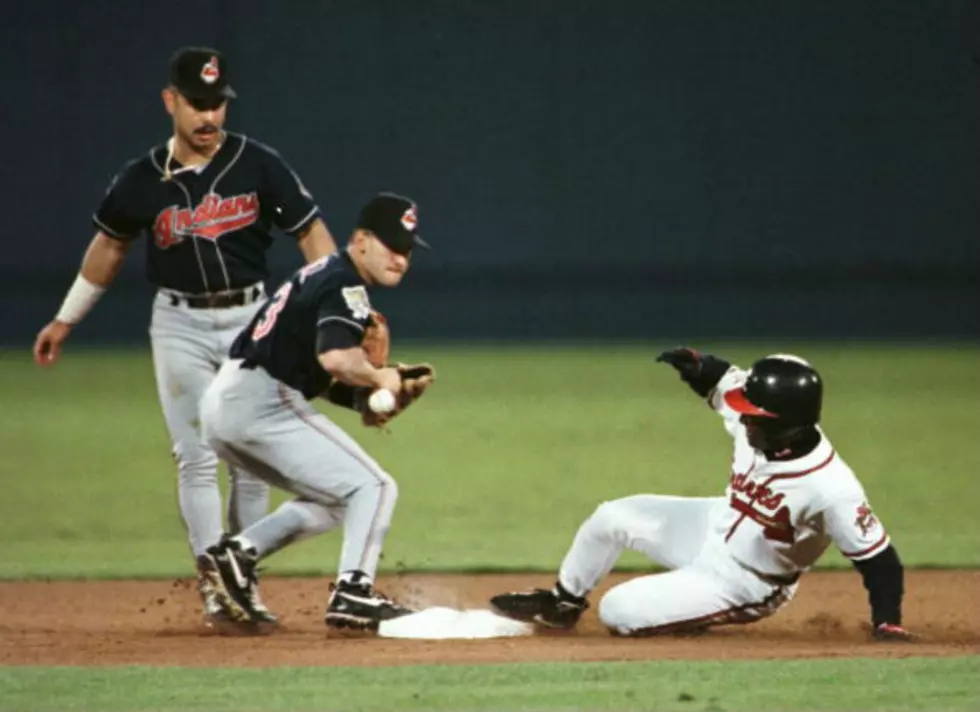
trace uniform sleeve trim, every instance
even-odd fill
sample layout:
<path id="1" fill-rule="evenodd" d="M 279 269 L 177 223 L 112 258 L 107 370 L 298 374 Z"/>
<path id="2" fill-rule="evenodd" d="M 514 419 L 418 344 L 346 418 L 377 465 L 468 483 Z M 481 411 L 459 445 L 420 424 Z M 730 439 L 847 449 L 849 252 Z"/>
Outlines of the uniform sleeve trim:
<path id="1" fill-rule="evenodd" d="M 331 321 L 338 321 L 355 328 L 361 332 L 365 332 L 365 327 L 361 324 L 353 320 L 338 316 L 331 316 L 320 319 L 317 323 L 317 327 Z"/>
<path id="2" fill-rule="evenodd" d="M 124 240 L 129 239 L 129 236 L 125 235 L 114 230 L 99 219 L 97 215 L 93 214 L 92 219 L 94 224 L 103 232 L 110 237 L 120 240 Z"/>
<path id="3" fill-rule="evenodd" d="M 868 558 L 881 549 L 887 546 L 890 542 L 887 532 L 884 532 L 879 540 L 869 547 L 857 552 L 842 552 L 843 555 L 848 558 L 854 560 L 858 560 Z"/>
<path id="4" fill-rule="evenodd" d="M 293 226 L 289 228 L 283 228 L 284 232 L 292 234 L 296 232 L 307 223 L 311 221 L 315 216 L 319 214 L 319 208 L 315 205 L 312 210 Z"/>
<path id="5" fill-rule="evenodd" d="M 782 473 L 776 474 L 771 476 L 770 480 L 789 479 L 806 476 L 823 468 L 829 464 L 834 458 L 836 454 L 835 450 L 831 449 L 830 453 L 823 461 L 816 465 L 803 471 Z"/>

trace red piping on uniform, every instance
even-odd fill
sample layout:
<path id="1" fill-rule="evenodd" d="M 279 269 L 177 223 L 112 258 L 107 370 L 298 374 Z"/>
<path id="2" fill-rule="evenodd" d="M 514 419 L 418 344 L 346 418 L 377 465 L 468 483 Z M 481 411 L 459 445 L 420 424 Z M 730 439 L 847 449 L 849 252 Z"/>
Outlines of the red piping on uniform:
<path id="1" fill-rule="evenodd" d="M 765 615 L 741 615 L 754 608 L 768 608 L 775 601 L 785 595 L 784 587 L 776 586 L 771 594 L 760 602 L 739 605 L 717 612 L 698 617 L 656 626 L 635 629 L 628 634 L 632 637 L 655 635 L 682 631 L 692 628 L 701 628 L 714 625 L 751 623 L 761 619 Z"/>
<path id="2" fill-rule="evenodd" d="M 887 532 L 884 532 L 879 540 L 869 547 L 863 550 L 853 553 L 842 552 L 844 556 L 852 559 L 866 555 L 882 545 L 888 538 Z"/>
<path id="3" fill-rule="evenodd" d="M 827 458 L 819 464 L 804 471 L 793 473 L 786 473 L 773 475 L 770 479 L 769 482 L 776 479 L 785 479 L 799 477 L 807 475 L 828 465 L 835 456 L 836 452 L 833 448 Z"/>
<path id="4" fill-rule="evenodd" d="M 375 466 L 371 461 L 365 461 L 357 452 L 350 449 L 344 443 L 333 436 L 330 432 L 319 427 L 316 422 L 310 419 L 300 410 L 293 405 L 288 393 L 282 384 L 277 384 L 280 397 L 287 407 L 299 416 L 303 422 L 326 437 L 363 466 L 378 481 L 381 492 L 378 503 L 369 528 L 369 541 L 373 536 L 376 529 L 376 522 L 385 502 L 385 498 L 388 490 L 387 481 L 392 478 Z M 369 543 L 365 541 L 365 548 L 361 553 L 361 558 L 359 562 L 359 568 L 363 568 L 364 560 Z"/>
<path id="5" fill-rule="evenodd" d="M 800 477 L 810 474 L 828 465 L 837 453 L 832 449 L 827 458 L 819 464 L 801 472 L 791 473 L 777 474 L 770 477 L 757 488 L 756 492 L 747 504 L 750 509 L 759 496 L 772 481 L 779 479 L 786 479 Z M 727 534 L 724 541 L 728 542 L 737 528 L 747 516 L 747 512 L 743 512 L 733 525 Z M 754 469 L 754 464 L 745 475 L 748 476 Z"/>

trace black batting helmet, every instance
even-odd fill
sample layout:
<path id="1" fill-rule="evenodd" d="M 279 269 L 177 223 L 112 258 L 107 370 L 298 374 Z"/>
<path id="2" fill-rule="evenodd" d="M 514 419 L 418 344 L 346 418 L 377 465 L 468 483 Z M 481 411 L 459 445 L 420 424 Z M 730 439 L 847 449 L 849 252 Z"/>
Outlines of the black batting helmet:
<path id="1" fill-rule="evenodd" d="M 738 412 L 749 415 L 773 418 L 787 425 L 814 425 L 819 423 L 822 405 L 823 385 L 818 372 L 807 362 L 801 358 L 787 354 L 774 354 L 756 361 L 748 373 L 746 383 L 742 388 L 729 391 L 724 396 L 726 403 Z"/>

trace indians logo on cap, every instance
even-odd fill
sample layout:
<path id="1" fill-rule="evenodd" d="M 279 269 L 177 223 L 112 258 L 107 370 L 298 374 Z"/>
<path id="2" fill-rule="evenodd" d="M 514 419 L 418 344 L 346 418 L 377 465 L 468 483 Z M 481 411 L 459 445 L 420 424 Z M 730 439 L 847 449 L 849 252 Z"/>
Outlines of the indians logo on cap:
<path id="1" fill-rule="evenodd" d="M 202 67 L 200 78 L 207 84 L 213 84 L 216 82 L 220 75 L 218 64 L 218 60 L 216 56 L 212 56 L 208 62 Z"/>
<path id="2" fill-rule="evenodd" d="M 401 218 L 401 222 L 404 228 L 409 231 L 414 231 L 417 226 L 418 222 L 416 207 L 414 205 L 407 209 Z"/>

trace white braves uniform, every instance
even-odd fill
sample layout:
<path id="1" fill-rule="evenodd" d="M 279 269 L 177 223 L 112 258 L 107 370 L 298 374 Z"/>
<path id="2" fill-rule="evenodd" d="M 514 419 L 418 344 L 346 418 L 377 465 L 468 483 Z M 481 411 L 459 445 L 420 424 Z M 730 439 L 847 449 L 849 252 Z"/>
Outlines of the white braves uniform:
<path id="1" fill-rule="evenodd" d="M 639 495 L 603 503 L 579 530 L 559 572 L 559 581 L 571 594 L 586 596 L 611 569 L 624 548 L 640 551 L 671 572 L 638 577 L 611 589 L 599 603 L 598 614 L 604 624 L 620 634 L 670 632 L 730 623 L 748 623 L 772 614 L 795 595 L 798 577 L 811 567 L 833 542 L 847 558 L 858 561 L 870 558 L 887 548 L 891 540 L 873 513 L 860 482 L 824 435 L 811 453 L 793 460 L 770 461 L 749 445 L 739 414 L 724 404 L 723 393 L 744 384 L 746 372 L 733 366 L 721 380 L 709 400 L 735 441 L 732 472 L 724 497 L 704 498 Z"/>

